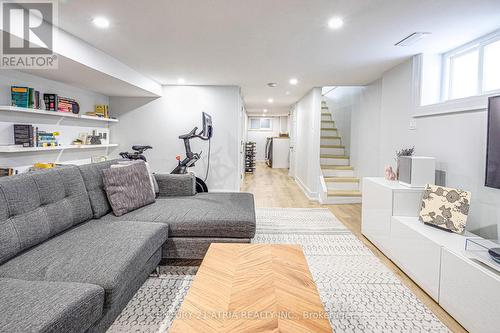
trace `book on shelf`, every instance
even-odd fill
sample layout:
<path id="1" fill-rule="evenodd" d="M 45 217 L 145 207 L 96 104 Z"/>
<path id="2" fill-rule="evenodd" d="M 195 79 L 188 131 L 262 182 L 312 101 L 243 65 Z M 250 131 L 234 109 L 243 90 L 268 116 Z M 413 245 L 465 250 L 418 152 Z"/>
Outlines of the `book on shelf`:
<path id="1" fill-rule="evenodd" d="M 92 115 L 95 116 L 103 118 L 109 118 L 109 116 L 108 105 L 101 104 L 99 105 L 95 105 L 94 111 Z M 87 115 L 90 115 L 88 112 Z"/>
<path id="2" fill-rule="evenodd" d="M 11 86 L 11 104 L 12 106 L 28 108 L 29 106 L 29 87 Z"/>
<path id="3" fill-rule="evenodd" d="M 35 102 L 35 89 L 33 88 L 28 88 L 28 108 L 34 108 Z"/>
<path id="4" fill-rule="evenodd" d="M 34 145 L 34 130 L 32 125 L 18 124 L 14 124 L 14 143 L 17 145 L 21 145 L 24 147 L 33 147 Z"/>
<path id="5" fill-rule="evenodd" d="M 57 111 L 61 112 L 65 112 L 72 113 L 72 104 L 71 100 L 68 99 L 63 97 L 58 97 L 57 110 Z"/>
<path id="6" fill-rule="evenodd" d="M 38 90 L 34 90 L 34 103 L 33 108 L 37 109 L 41 109 L 40 92 Z"/>
<path id="7" fill-rule="evenodd" d="M 79 104 L 73 99 L 62 97 L 58 97 L 57 110 L 61 112 L 66 112 L 76 114 L 80 113 L 79 112 Z"/>
<path id="8" fill-rule="evenodd" d="M 43 99 L 45 104 L 45 109 L 48 111 L 57 111 L 58 109 L 58 98 L 57 94 L 48 93 L 44 93 L 43 95 Z"/>

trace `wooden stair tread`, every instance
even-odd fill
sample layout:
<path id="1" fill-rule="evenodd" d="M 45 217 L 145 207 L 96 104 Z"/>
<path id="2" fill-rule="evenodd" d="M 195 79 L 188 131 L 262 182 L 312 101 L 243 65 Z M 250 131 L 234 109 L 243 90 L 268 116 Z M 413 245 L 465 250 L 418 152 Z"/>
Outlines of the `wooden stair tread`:
<path id="1" fill-rule="evenodd" d="M 335 123 L 335 121 L 331 120 L 321 120 L 322 123 Z"/>
<path id="2" fill-rule="evenodd" d="M 329 182 L 344 183 L 359 183 L 360 179 L 355 177 L 324 177 L 325 182 Z"/>
<path id="3" fill-rule="evenodd" d="M 339 136 L 321 136 L 321 139 L 341 139 L 341 137 Z"/>
<path id="4" fill-rule="evenodd" d="M 327 130 L 333 131 L 337 131 L 337 128 L 321 128 L 322 131 Z"/>
<path id="5" fill-rule="evenodd" d="M 341 159 L 349 159 L 349 156 L 343 155 L 324 154 L 320 154 L 320 158 L 324 158 Z"/>
<path id="6" fill-rule="evenodd" d="M 353 167 L 351 166 L 333 165 L 321 165 L 321 169 L 338 170 L 353 170 Z"/>
<path id="7" fill-rule="evenodd" d="M 320 145 L 320 148 L 336 148 L 343 149 L 346 147 L 342 145 Z"/>
<path id="8" fill-rule="evenodd" d="M 332 196 L 349 197 L 361 197 L 362 195 L 363 194 L 359 191 L 351 190 L 330 190 L 332 191 L 328 191 L 328 196 Z"/>

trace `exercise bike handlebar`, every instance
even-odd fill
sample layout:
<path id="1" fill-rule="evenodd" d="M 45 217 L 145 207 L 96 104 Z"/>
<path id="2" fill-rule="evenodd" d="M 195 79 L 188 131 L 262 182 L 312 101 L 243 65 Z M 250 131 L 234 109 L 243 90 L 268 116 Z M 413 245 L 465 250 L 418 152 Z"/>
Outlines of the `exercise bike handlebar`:
<path id="1" fill-rule="evenodd" d="M 188 139 L 197 138 L 207 141 L 205 140 L 209 140 L 209 138 L 208 136 L 204 136 L 200 135 L 203 133 L 204 134 L 206 133 L 201 132 L 197 134 L 196 133 L 197 129 L 198 131 L 198 127 L 194 127 L 193 130 L 186 134 L 178 136 L 180 137 L 178 138 L 184 140 Z"/>

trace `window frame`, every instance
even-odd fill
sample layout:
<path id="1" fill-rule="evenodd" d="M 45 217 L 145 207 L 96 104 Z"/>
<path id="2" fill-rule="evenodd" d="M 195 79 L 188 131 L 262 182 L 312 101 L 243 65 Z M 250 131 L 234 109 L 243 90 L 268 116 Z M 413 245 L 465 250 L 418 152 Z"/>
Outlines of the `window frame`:
<path id="1" fill-rule="evenodd" d="M 450 51 L 443 53 L 442 58 L 442 64 L 443 72 L 441 86 L 441 102 L 443 102 L 465 98 L 467 98 L 500 92 L 500 88 L 488 91 L 485 90 L 484 81 L 484 51 L 485 47 L 496 42 L 500 41 L 500 31 L 495 32 L 458 47 Z M 478 49 L 478 79 L 476 93 L 470 96 L 455 98 L 451 98 L 450 96 L 452 80 L 452 60 L 454 57 L 461 56 L 474 51 Z"/>
<path id="2" fill-rule="evenodd" d="M 253 116 L 249 117 L 249 124 L 251 124 L 251 121 L 257 119 L 259 120 L 259 124 L 260 124 L 259 128 L 251 128 L 251 126 L 248 127 L 248 130 L 253 131 L 272 131 L 273 129 L 273 118 L 271 117 L 251 117 Z M 269 126 L 271 127 L 262 127 L 263 120 L 268 120 L 269 122 Z"/>

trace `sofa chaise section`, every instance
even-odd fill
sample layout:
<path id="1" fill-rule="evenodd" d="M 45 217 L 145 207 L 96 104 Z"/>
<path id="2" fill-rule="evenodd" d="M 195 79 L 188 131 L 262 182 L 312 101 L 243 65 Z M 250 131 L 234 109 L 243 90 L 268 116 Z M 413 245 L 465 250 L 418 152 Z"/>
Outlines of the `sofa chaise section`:
<path id="1" fill-rule="evenodd" d="M 231 242 L 238 243 L 248 243 L 255 236 L 255 213 L 253 195 L 248 193 L 200 193 L 192 196 L 178 196 L 160 197 L 152 204 L 131 212 L 118 218 L 112 214 L 105 215 L 102 219 L 111 220 L 127 220 L 163 223 L 168 225 L 169 235 L 166 245 L 163 249 L 163 258 L 178 258 L 202 259 L 211 243 Z"/>
<path id="2" fill-rule="evenodd" d="M 154 174 L 155 178 L 159 186 L 159 196 L 154 203 L 117 217 L 110 212 L 100 218 L 105 220 L 120 221 L 136 221 L 162 223 L 168 225 L 169 237 L 163 249 L 163 258 L 170 259 L 180 258 L 187 259 L 202 259 L 211 243 L 222 242 L 248 243 L 255 236 L 256 224 L 255 210 L 253 194 L 248 193 L 232 192 L 222 193 L 218 192 L 200 193 L 196 194 L 195 185 L 195 177 L 191 174 L 180 175 Z M 94 180 L 91 186 L 95 192 L 95 185 L 101 182 Z M 103 188 L 101 193 L 105 193 Z"/>
<path id="3" fill-rule="evenodd" d="M 119 217 L 109 214 L 102 218 L 108 220 L 121 220 L 155 222 L 168 223 L 169 237 L 195 237 L 228 238 L 242 238 L 251 239 L 255 233 L 255 217 L 252 194 L 246 193 L 201 193 L 194 196 L 172 197 L 159 198 L 152 204 L 138 209 Z"/>
<path id="4" fill-rule="evenodd" d="M 96 322 L 101 318 L 104 299 L 104 289 L 96 285 L 77 283 L 34 281 L 28 281 L 16 279 L 0 278 L 0 332 L 17 333 L 33 332 L 48 333 L 85 332 Z"/>
<path id="5" fill-rule="evenodd" d="M 256 224 L 254 199 L 252 194 L 235 192 L 222 193 L 218 192 L 196 193 L 194 175 L 190 174 L 177 175 L 165 174 L 154 174 L 159 190 L 159 195 L 155 203 L 143 207 L 118 217 L 113 214 L 104 189 L 103 176 L 102 170 L 117 164 L 120 160 L 112 160 L 104 162 L 79 166 L 89 196 L 94 218 L 110 221 L 133 221 L 166 224 L 168 228 L 169 237 L 162 250 L 162 258 L 167 259 L 181 258 L 186 259 L 202 259 L 211 243 L 216 242 L 249 242 L 255 235 Z"/>

